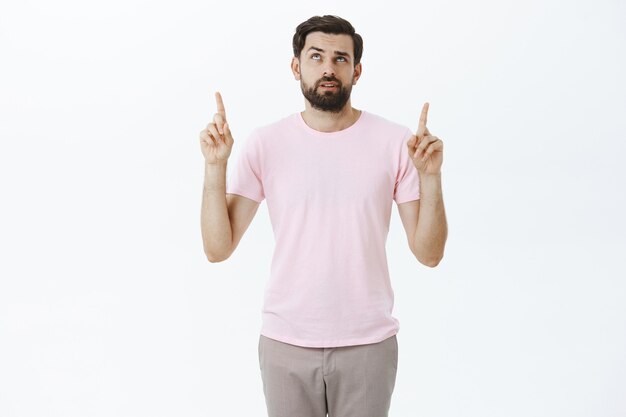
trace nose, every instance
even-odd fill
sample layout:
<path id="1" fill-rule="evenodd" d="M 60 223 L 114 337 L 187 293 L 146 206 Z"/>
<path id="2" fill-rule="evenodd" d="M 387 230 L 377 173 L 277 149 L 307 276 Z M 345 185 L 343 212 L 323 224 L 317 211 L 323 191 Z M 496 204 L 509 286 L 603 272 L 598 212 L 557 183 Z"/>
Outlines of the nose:
<path id="1" fill-rule="evenodd" d="M 324 68 L 324 72 L 323 73 L 325 77 L 334 77 L 335 75 L 335 69 L 332 63 L 327 63 Z"/>

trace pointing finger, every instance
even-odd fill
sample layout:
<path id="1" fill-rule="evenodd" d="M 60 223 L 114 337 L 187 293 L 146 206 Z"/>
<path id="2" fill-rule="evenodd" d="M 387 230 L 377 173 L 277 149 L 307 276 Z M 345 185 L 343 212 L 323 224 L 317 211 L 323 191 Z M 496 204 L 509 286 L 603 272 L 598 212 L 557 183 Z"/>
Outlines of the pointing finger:
<path id="1" fill-rule="evenodd" d="M 422 135 L 426 129 L 427 117 L 427 115 L 429 107 L 429 103 L 427 102 L 425 103 L 424 103 L 422 111 L 420 116 L 418 130 Z"/>
<path id="2" fill-rule="evenodd" d="M 223 134 L 223 127 L 226 121 L 224 117 L 219 113 L 217 113 L 214 115 L 213 122 L 215 123 L 220 134 Z"/>
<path id="3" fill-rule="evenodd" d="M 226 114 L 225 109 L 221 95 L 219 92 L 216 92 L 215 94 L 217 105 L 217 110 L 220 115 L 225 119 L 226 118 Z"/>

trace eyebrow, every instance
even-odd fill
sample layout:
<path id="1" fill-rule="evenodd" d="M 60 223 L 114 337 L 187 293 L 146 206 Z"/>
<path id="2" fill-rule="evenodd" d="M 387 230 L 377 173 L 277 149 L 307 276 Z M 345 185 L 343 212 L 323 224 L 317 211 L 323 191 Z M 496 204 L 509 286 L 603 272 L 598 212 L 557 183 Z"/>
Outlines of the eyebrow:
<path id="1" fill-rule="evenodd" d="M 337 55 L 339 55 L 348 57 L 350 56 L 349 53 L 342 51 L 337 51 L 337 50 L 333 52 Z M 315 51 L 325 52 L 323 49 L 313 46 L 312 46 L 307 50 L 307 54 L 311 49 L 317 50 Z"/>

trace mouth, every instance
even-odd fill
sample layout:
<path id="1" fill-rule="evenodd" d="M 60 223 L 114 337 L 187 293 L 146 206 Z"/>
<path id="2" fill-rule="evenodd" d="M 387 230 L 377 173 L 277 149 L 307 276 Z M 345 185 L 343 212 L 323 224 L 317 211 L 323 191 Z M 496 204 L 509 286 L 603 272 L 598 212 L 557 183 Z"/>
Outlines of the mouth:
<path id="1" fill-rule="evenodd" d="M 320 84 L 320 88 L 331 90 L 333 89 L 337 89 L 338 87 L 339 86 L 335 83 L 322 83 L 324 84 Z"/>

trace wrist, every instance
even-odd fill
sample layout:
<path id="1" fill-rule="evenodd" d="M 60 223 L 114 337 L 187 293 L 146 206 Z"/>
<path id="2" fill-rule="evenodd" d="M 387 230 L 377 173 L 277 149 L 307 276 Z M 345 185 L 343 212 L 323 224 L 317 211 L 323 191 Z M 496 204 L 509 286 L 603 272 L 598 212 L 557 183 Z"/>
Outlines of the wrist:
<path id="1" fill-rule="evenodd" d="M 432 195 L 436 194 L 441 193 L 442 183 L 441 178 L 441 174 L 440 173 L 436 174 L 423 174 L 425 175 L 420 174 L 420 186 L 421 194 L 425 196 L 428 195 Z"/>
<path id="2" fill-rule="evenodd" d="M 213 162 L 215 163 L 209 163 L 205 161 L 205 169 L 207 170 L 211 170 L 220 169 L 227 166 L 227 160 L 222 160 L 224 161 Z"/>
<path id="3" fill-rule="evenodd" d="M 420 179 L 433 180 L 441 179 L 441 172 L 435 173 L 426 173 L 419 171 L 418 171 Z"/>

